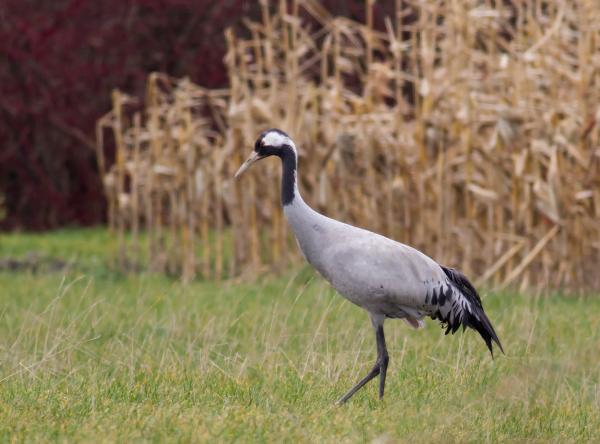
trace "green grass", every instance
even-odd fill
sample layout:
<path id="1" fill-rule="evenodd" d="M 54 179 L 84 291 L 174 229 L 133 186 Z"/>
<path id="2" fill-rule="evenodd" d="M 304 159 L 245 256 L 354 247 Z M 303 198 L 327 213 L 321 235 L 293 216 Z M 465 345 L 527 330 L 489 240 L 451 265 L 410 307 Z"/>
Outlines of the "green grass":
<path id="1" fill-rule="evenodd" d="M 186 286 L 157 275 L 126 276 L 114 274 L 103 268 L 110 242 L 104 230 L 74 230 L 45 235 L 1 235 L 0 257 L 44 250 L 74 262 L 67 273 L 0 272 L 0 441 L 119 442 L 216 442 L 488 442 L 600 442 L 600 298 L 535 297 L 506 294 L 485 294 L 484 304 L 508 353 L 493 360 L 475 331 L 446 337 L 434 320 L 421 331 L 410 330 L 403 321 L 387 321 L 386 330 L 391 360 L 384 402 L 377 400 L 377 383 L 370 384 L 344 406 L 335 406 L 333 402 L 372 367 L 375 353 L 374 338 L 366 314 L 341 298 L 306 268 L 252 284 L 199 282 Z"/>

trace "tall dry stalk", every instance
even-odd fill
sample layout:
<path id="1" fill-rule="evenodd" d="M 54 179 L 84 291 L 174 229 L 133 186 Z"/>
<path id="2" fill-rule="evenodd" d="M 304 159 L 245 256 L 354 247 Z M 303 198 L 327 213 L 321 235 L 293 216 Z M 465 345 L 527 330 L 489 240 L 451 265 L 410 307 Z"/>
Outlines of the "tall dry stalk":
<path id="1" fill-rule="evenodd" d="M 515 284 L 545 288 L 599 288 L 600 280 L 600 160 L 600 4 L 593 0 L 574 2 L 528 1 L 514 3 L 396 0 L 396 15 L 386 20 L 385 32 L 373 28 L 372 0 L 365 0 L 366 25 L 328 14 L 316 0 L 272 3 L 262 2 L 262 23 L 248 22 L 250 39 L 241 39 L 226 31 L 228 50 L 225 60 L 231 83 L 227 90 L 206 90 L 188 81 L 150 75 L 144 112 L 137 118 L 124 95 L 115 92 L 112 112 L 98 121 L 98 158 L 108 197 L 110 226 L 120 235 L 119 265 L 126 266 L 129 246 L 124 235 L 124 229 L 145 230 L 151 269 L 181 273 L 186 281 L 197 275 L 207 278 L 255 272 L 269 265 L 283 266 L 298 257 L 278 206 L 278 169 L 271 165 L 253 169 L 241 182 L 231 178 L 261 130 L 277 126 L 289 132 L 300 147 L 301 181 L 305 200 L 329 215 L 408 242 L 446 264 L 454 265 L 496 286 Z M 107 170 L 103 150 L 103 128 L 112 128 L 117 148 L 117 163 Z M 323 26 L 318 31 L 308 29 L 301 19 L 308 14 Z M 225 245 L 232 245 L 233 254 L 224 254 Z"/>

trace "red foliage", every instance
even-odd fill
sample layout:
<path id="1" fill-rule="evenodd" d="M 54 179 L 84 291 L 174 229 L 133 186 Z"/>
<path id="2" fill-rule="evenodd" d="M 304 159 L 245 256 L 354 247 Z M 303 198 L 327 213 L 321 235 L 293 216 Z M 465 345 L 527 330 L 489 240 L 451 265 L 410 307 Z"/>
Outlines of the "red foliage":
<path id="1" fill-rule="evenodd" d="M 148 72 L 164 71 L 173 76 L 188 76 L 195 82 L 208 87 L 223 87 L 227 81 L 222 59 L 225 50 L 224 29 L 234 24 L 239 30 L 242 16 L 258 18 L 260 13 L 258 1 L 238 0 L 3 0 L 0 4 L 0 200 L 8 215 L 0 223 L 0 228 L 44 229 L 74 223 L 87 225 L 104 221 L 105 203 L 95 161 L 93 136 L 96 119 L 110 109 L 110 92 L 114 87 L 141 96 Z M 363 1 L 348 2 L 331 0 L 322 3 L 332 11 L 360 19 L 364 11 Z M 382 28 L 382 13 L 378 10 L 377 20 Z"/>
<path id="2" fill-rule="evenodd" d="M 189 76 L 195 81 L 210 87 L 223 86 L 227 83 L 222 61 L 225 45 L 223 34 L 225 27 L 236 23 L 240 15 L 252 14 L 255 2 L 232 0 L 227 1 L 157 0 L 109 0 L 97 1 L 75 0 L 4 0 L 0 6 L 0 158 L 0 194 L 7 212 L 7 218 L 0 223 L 3 228 L 41 229 L 72 223 L 89 224 L 104 221 L 104 199 L 96 169 L 93 137 L 95 120 L 110 108 L 110 90 L 116 87 L 134 94 L 142 94 L 147 73 L 157 70 L 176 76 Z"/>

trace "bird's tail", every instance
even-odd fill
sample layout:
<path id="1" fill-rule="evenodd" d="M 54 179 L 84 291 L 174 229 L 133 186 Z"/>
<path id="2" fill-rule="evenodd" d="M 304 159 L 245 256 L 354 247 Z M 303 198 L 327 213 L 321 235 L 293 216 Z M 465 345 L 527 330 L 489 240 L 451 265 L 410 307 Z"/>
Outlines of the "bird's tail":
<path id="1" fill-rule="evenodd" d="M 490 321 L 485 313 L 479 296 L 476 290 L 464 275 L 460 271 L 446 267 L 441 267 L 449 280 L 469 302 L 469 309 L 463 313 L 462 325 L 477 330 L 485 342 L 493 358 L 492 341 L 496 343 L 500 350 L 505 353 L 499 339 Z"/>
<path id="2" fill-rule="evenodd" d="M 474 307 L 474 312 L 468 312 L 468 316 L 465 323 L 467 326 L 479 332 L 479 333 L 485 342 L 493 358 L 492 340 L 500 349 L 504 354 L 504 351 L 499 339 L 492 325 L 487 316 L 481 307 Z"/>

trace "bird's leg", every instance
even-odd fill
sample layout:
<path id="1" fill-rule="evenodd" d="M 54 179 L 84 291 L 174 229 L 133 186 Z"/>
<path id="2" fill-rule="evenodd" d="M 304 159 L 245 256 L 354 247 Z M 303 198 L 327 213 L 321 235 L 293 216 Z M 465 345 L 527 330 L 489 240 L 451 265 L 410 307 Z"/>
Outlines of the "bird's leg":
<path id="1" fill-rule="evenodd" d="M 389 357 L 386 345 L 383 327 L 383 325 L 379 325 L 376 330 L 376 334 L 378 353 L 378 358 L 377 360 L 380 366 L 380 375 L 379 394 L 379 398 L 382 399 L 384 395 L 385 383 L 388 365 L 389 361 Z"/>
<path id="2" fill-rule="evenodd" d="M 341 398 L 338 400 L 338 404 L 343 404 L 349 399 L 360 389 L 368 382 L 375 377 L 380 373 L 380 366 L 378 362 L 377 362 L 368 375 L 359 382 Z"/>
<path id="3" fill-rule="evenodd" d="M 371 315 L 371 319 L 375 330 L 377 346 L 377 359 L 374 366 L 369 373 L 342 397 L 338 400 L 338 404 L 344 403 L 354 395 L 359 390 L 372 379 L 380 374 L 379 396 L 381 400 L 384 394 L 385 381 L 389 358 L 386 346 L 383 325 L 384 317 L 380 316 Z"/>

